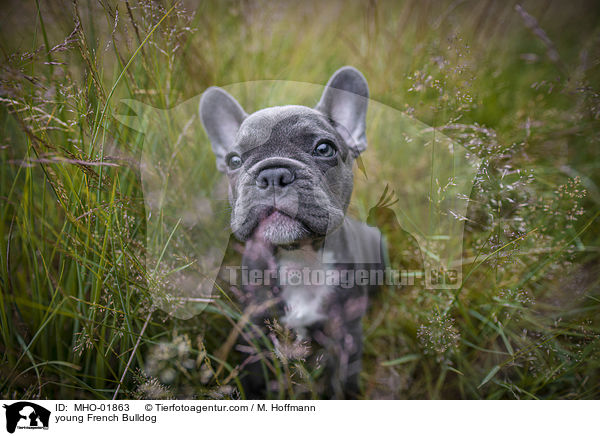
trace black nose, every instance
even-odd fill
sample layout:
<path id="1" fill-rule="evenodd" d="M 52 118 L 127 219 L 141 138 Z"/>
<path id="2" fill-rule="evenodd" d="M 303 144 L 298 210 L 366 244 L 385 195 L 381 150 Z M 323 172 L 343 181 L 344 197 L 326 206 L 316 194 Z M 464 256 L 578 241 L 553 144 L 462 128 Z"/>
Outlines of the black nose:
<path id="1" fill-rule="evenodd" d="M 256 181 L 257 186 L 262 189 L 266 189 L 270 187 L 284 187 L 290 184 L 294 181 L 294 175 L 289 169 L 282 167 L 277 168 L 268 168 L 261 171 L 258 175 Z"/>

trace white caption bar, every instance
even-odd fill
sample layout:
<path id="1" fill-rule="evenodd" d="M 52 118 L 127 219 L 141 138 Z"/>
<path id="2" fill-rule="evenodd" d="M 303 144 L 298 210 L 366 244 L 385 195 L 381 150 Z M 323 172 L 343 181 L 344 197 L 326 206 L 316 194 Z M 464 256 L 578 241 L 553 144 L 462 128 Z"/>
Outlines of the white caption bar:
<path id="1" fill-rule="evenodd" d="M 315 434 L 336 436 L 344 434 L 378 435 L 397 434 L 417 435 L 426 434 L 460 435 L 563 434 L 583 434 L 593 430 L 597 432 L 596 412 L 599 405 L 596 401 L 334 401 L 165 401 L 159 400 L 125 401 L 0 401 L 4 408 L 0 414 L 1 433 L 6 432 L 21 436 L 47 434 L 87 436 L 141 432 L 145 435 L 164 434 L 168 432 L 189 432 L 193 430 L 193 434 L 229 434 L 235 431 L 245 435 L 281 434 L 286 436 Z"/>

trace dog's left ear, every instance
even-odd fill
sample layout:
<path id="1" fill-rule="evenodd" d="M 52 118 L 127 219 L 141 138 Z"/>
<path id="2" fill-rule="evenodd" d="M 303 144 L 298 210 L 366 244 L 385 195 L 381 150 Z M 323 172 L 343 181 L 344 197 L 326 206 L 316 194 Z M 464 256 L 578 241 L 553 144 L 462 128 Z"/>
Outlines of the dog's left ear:
<path id="1" fill-rule="evenodd" d="M 356 69 L 350 66 L 345 66 L 336 71 L 332 76 L 328 82 L 321 98 L 315 109 L 319 111 L 339 124 L 344 127 L 351 136 L 357 153 L 363 152 L 367 148 L 366 131 L 366 117 L 369 94 L 368 85 L 364 76 Z"/>
<path id="2" fill-rule="evenodd" d="M 213 151 L 216 156 L 216 162 L 219 171 L 225 172 L 226 168 L 225 156 L 229 153 L 234 144 L 236 135 L 242 123 L 247 115 L 238 102 L 232 96 L 222 89 L 217 87 L 210 87 L 202 95 L 199 106 L 199 112 L 201 121 L 206 131 L 212 146 Z"/>

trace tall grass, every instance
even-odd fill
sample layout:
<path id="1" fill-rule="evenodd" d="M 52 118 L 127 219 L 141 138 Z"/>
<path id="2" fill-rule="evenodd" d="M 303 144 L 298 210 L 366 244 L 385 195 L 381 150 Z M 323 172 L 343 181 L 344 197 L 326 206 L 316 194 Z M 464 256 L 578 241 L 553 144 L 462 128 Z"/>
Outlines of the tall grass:
<path id="1" fill-rule="evenodd" d="M 558 2 L 382 2 L 203 2 L 199 4 L 124 1 L 116 2 L 33 2 L 5 4 L 0 37 L 3 58 L 1 75 L 0 256 L 0 392 L 4 398 L 112 398 L 118 390 L 118 398 L 237 398 L 242 360 L 232 345 L 243 317 L 237 305 L 227 299 L 228 289 L 198 317 L 182 321 L 156 308 L 150 295 L 151 271 L 146 271 L 146 221 L 139 161 L 146 137 L 114 120 L 112 113 L 128 114 L 118 101 L 132 98 L 158 108 L 170 108 L 201 93 L 207 86 L 270 79 L 323 83 L 340 65 L 353 64 L 368 77 L 372 98 L 436 128 L 482 160 L 465 219 L 463 282 L 456 291 L 425 291 L 416 287 L 399 292 L 386 291 L 373 302 L 365 322 L 365 358 L 361 379 L 365 398 L 596 398 L 600 395 L 599 184 L 600 57 L 598 7 L 593 1 L 566 6 Z M 268 364 L 290 398 L 311 389 L 312 375 L 292 349 L 289 356 L 269 356 Z M 209 160 L 201 162 L 198 172 L 213 171 Z M 286 333 L 275 324 L 272 331 L 284 342 Z M 249 101 L 248 111 L 260 109 L 260 101 Z M 375 153 L 394 153 L 381 143 Z"/>

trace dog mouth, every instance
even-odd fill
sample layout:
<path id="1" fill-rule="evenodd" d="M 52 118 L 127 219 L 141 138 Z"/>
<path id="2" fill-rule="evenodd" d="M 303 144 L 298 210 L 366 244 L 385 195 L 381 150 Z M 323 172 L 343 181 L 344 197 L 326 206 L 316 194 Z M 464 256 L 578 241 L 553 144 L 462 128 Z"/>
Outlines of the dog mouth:
<path id="1" fill-rule="evenodd" d="M 253 237 L 262 239 L 275 245 L 289 244 L 296 242 L 309 236 L 310 232 L 306 225 L 300 220 L 291 216 L 284 211 L 275 207 L 268 207 L 259 212 L 256 226 L 252 234 Z"/>
<path id="2" fill-rule="evenodd" d="M 287 223 L 291 221 L 298 222 L 298 220 L 292 217 L 287 213 L 282 210 L 275 207 L 270 207 L 262 211 L 259 215 L 259 224 L 268 224 L 266 225 L 276 224 L 274 225 L 280 224 Z"/>
<path id="3" fill-rule="evenodd" d="M 257 227 L 265 226 L 284 227 L 288 226 L 292 224 L 300 225 L 305 226 L 300 219 L 296 217 L 292 217 L 289 213 L 279 208 L 272 207 L 267 208 L 259 214 L 258 225 Z"/>
<path id="4" fill-rule="evenodd" d="M 232 203 L 231 228 L 235 237 L 242 242 L 253 239 L 257 241 L 261 239 L 265 242 L 274 245 L 286 245 L 325 236 L 328 230 L 336 227 L 343 219 L 343 211 L 335 207 L 325 192 L 307 183 L 287 191 L 268 193 L 243 190 L 247 185 L 242 185 Z"/>

